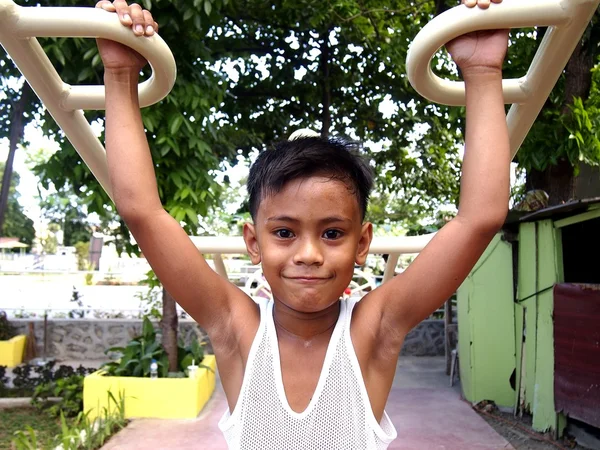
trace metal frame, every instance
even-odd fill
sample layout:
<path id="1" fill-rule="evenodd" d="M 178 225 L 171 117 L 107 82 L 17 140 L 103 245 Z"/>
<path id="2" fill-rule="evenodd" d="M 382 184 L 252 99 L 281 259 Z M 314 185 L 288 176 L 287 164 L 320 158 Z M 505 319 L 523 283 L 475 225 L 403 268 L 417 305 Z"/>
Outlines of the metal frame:
<path id="1" fill-rule="evenodd" d="M 422 96 L 436 103 L 456 106 L 465 104 L 464 82 L 446 80 L 435 75 L 431 67 L 431 61 L 436 52 L 449 41 L 463 34 L 479 30 L 544 26 L 549 27 L 526 74 L 518 79 L 503 79 L 503 89 L 505 104 L 512 104 L 507 116 L 512 157 L 516 154 L 567 63 L 599 4 L 600 0 L 503 0 L 502 4 L 491 4 L 487 10 L 457 6 L 436 17 L 423 27 L 413 41 L 407 55 L 406 68 L 410 83 Z"/>
<path id="2" fill-rule="evenodd" d="M 115 40 L 131 47 L 148 59 L 153 71 L 151 78 L 139 85 L 140 106 L 144 107 L 158 102 L 169 93 L 175 83 L 176 67 L 172 53 L 164 41 L 158 36 L 139 38 L 120 24 L 117 16 L 97 8 L 47 7 L 19 7 L 11 0 L 0 0 L 0 42 L 92 172 L 112 199 L 112 192 L 108 176 L 105 150 L 94 134 L 83 113 L 83 109 L 104 109 L 104 86 L 71 86 L 63 82 L 35 37 L 99 37 Z M 501 5 L 492 4 L 487 12 L 475 7 L 465 12 L 465 6 L 458 6 L 433 19 L 414 39 L 407 57 L 407 71 L 410 82 L 421 95 L 434 102 L 452 105 L 464 105 L 464 83 L 439 79 L 430 68 L 433 55 L 449 40 L 467 32 L 481 29 L 527 27 L 538 25 L 550 26 L 526 76 L 517 80 L 503 80 L 503 86 L 506 103 L 514 103 L 507 117 L 511 139 L 511 148 L 514 156 L 568 60 L 598 5 L 600 0 L 504 0 Z M 433 234 L 413 237 L 374 238 L 369 253 L 389 254 L 383 282 L 392 279 L 400 254 L 419 253 L 433 237 Z M 192 237 L 193 241 L 202 252 L 215 254 L 216 272 L 228 277 L 220 254 L 247 252 L 242 237 L 211 238 Z"/>
<path id="3" fill-rule="evenodd" d="M 414 236 L 386 237 L 374 237 L 369 250 L 369 254 L 388 254 L 388 258 L 382 282 L 384 283 L 393 277 L 399 259 L 402 254 L 418 254 L 429 242 L 434 237 L 435 233 L 431 233 L 426 235 Z M 247 254 L 247 250 L 242 237 L 202 237 L 194 236 L 190 239 L 203 254 L 212 254 L 216 272 L 223 277 L 228 278 L 227 271 L 222 258 L 222 254 Z"/>
<path id="4" fill-rule="evenodd" d="M 0 42 L 30 85 L 112 200 L 112 191 L 109 180 L 104 146 L 98 140 L 82 111 L 104 109 L 104 86 L 71 86 L 63 81 L 44 52 L 36 37 L 66 37 L 105 38 L 120 42 L 136 50 L 148 60 L 153 72 L 150 78 L 139 85 L 140 106 L 144 107 L 155 103 L 166 97 L 174 85 L 176 74 L 175 60 L 167 44 L 157 35 L 141 38 L 137 37 L 128 29 L 121 25 L 116 14 L 92 7 L 20 7 L 11 0 L 0 0 Z"/>

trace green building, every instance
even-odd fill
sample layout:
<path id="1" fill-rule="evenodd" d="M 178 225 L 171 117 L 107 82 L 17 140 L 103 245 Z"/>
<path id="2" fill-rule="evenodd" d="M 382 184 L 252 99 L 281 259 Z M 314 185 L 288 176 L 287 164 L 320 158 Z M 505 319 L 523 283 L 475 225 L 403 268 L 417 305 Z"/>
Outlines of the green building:
<path id="1" fill-rule="evenodd" d="M 569 416 L 600 429 L 600 197 L 529 212 L 511 212 L 501 232 L 497 234 L 458 291 L 458 343 L 460 376 L 464 397 L 473 404 L 488 399 L 504 409 L 512 409 L 517 415 L 525 412 L 532 415 L 534 430 L 554 432 L 556 437 L 562 436 Z"/>

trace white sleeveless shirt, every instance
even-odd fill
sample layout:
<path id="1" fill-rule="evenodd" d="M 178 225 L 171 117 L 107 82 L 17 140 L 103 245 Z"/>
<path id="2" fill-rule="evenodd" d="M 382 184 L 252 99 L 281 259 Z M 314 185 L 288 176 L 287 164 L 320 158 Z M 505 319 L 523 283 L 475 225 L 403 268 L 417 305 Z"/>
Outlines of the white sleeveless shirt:
<path id="1" fill-rule="evenodd" d="M 385 450 L 398 435 L 385 410 L 380 424 L 373 413 L 350 335 L 350 323 L 356 299 L 341 300 L 340 314 L 329 343 L 321 372 L 314 395 L 306 409 L 300 413 L 293 411 L 288 404 L 282 380 L 278 341 L 273 319 L 273 300 L 255 299 L 260 307 L 260 324 L 251 347 L 239 397 L 232 414 L 228 409 L 218 423 L 230 450 Z"/>

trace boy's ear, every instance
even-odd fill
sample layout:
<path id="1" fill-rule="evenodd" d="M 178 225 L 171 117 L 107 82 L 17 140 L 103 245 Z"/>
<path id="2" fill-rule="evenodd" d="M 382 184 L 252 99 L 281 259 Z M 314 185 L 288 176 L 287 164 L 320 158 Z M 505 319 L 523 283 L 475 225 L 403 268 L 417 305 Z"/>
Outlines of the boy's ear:
<path id="1" fill-rule="evenodd" d="M 256 265 L 260 263 L 261 261 L 260 251 L 257 238 L 256 231 L 254 224 L 246 223 L 243 229 L 243 236 L 252 264 Z"/>
<path id="2" fill-rule="evenodd" d="M 371 242 L 373 237 L 373 230 L 371 222 L 367 222 L 362 225 L 360 238 L 357 249 L 356 260 L 356 264 L 361 265 L 365 264 L 369 251 Z"/>

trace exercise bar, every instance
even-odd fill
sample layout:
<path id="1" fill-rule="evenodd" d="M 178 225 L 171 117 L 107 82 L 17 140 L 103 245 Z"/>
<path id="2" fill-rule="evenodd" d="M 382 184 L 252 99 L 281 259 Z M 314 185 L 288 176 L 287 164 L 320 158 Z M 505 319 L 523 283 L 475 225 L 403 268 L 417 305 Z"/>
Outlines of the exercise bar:
<path id="1" fill-rule="evenodd" d="M 501 4 L 491 4 L 487 10 L 460 5 L 449 10 L 432 19 L 416 36 L 409 49 L 406 62 L 407 75 L 411 84 L 420 95 L 433 102 L 454 106 L 465 105 L 465 95 L 464 82 L 443 79 L 433 73 L 431 62 L 435 54 L 449 41 L 463 34 L 478 30 L 520 28 L 540 26 L 548 28 L 526 74 L 518 79 L 503 79 L 503 91 L 505 104 L 512 104 L 507 116 L 512 158 L 516 154 L 559 78 L 599 4 L 600 0 L 504 0 Z"/>
<path id="2" fill-rule="evenodd" d="M 89 168 L 112 200 L 112 192 L 109 180 L 104 146 L 98 141 L 82 110 L 99 110 L 105 107 L 104 86 L 71 86 L 63 81 L 39 44 L 37 37 L 69 37 L 104 38 L 117 41 L 136 50 L 148 60 L 152 70 L 150 78 L 139 85 L 138 89 L 141 107 L 146 107 L 163 99 L 173 87 L 176 76 L 176 66 L 172 53 L 162 38 L 156 34 L 150 37 L 136 37 L 130 29 L 121 24 L 116 14 L 92 7 L 20 7 L 11 0 L 0 0 L 0 43 Z"/>

